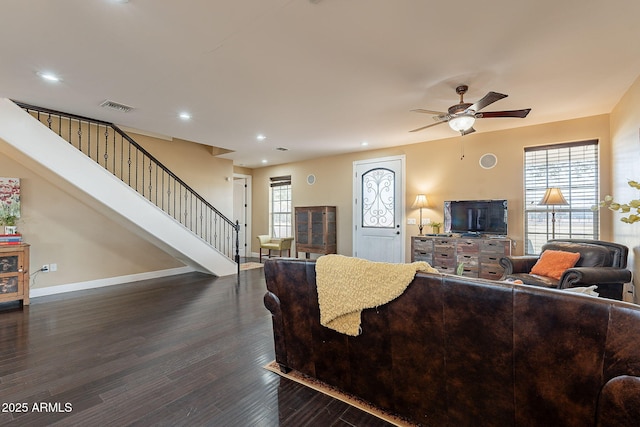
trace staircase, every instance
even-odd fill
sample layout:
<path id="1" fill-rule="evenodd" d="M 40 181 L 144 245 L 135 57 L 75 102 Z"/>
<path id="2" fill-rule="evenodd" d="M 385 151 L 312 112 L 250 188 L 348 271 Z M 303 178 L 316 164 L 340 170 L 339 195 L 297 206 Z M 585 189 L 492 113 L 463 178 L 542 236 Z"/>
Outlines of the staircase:
<path id="1" fill-rule="evenodd" d="M 219 276 L 239 273 L 238 224 L 233 223 L 114 124 L 0 99 L 0 138 L 11 146 L 13 157 L 27 167 L 38 170 L 57 179 L 79 191 L 85 200 L 96 209 L 112 212 L 114 220 L 196 270 Z"/>

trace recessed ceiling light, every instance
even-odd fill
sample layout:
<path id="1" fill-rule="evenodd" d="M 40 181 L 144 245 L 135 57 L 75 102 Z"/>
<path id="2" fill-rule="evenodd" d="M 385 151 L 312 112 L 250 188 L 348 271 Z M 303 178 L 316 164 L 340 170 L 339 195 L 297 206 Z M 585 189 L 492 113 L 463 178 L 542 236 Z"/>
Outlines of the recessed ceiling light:
<path id="1" fill-rule="evenodd" d="M 37 72 L 37 75 L 41 77 L 43 79 L 52 82 L 59 82 L 62 80 L 58 76 L 52 73 L 46 72 Z"/>
<path id="2" fill-rule="evenodd" d="M 370 144 L 366 141 L 362 141 L 361 144 L 361 146 L 367 146 Z"/>
<path id="3" fill-rule="evenodd" d="M 264 141 L 266 138 L 266 136 L 262 134 L 258 134 L 256 137 L 257 140 L 260 141 Z"/>
<path id="4" fill-rule="evenodd" d="M 264 158 L 261 162 L 262 164 L 266 164 L 268 161 L 265 159 Z"/>
<path id="5" fill-rule="evenodd" d="M 189 113 L 185 112 L 183 112 L 179 114 L 179 118 L 183 120 L 190 120 L 192 117 Z"/>

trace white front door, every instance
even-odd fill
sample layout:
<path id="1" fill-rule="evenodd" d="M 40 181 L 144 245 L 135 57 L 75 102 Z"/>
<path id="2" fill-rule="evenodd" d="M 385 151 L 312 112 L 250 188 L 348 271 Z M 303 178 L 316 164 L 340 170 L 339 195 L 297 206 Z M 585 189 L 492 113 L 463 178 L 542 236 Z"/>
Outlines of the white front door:
<path id="1" fill-rule="evenodd" d="M 404 211 L 404 156 L 393 157 L 354 162 L 354 246 L 354 252 L 353 256 L 374 261 L 400 263 L 404 262 L 404 227 L 403 223 Z"/>

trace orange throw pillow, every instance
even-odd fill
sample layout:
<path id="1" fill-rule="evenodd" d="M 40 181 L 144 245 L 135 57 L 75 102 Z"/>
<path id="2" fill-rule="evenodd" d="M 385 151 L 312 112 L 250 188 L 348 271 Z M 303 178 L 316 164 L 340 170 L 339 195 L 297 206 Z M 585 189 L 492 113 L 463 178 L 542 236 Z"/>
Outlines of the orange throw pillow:
<path id="1" fill-rule="evenodd" d="M 565 270 L 574 266 L 580 258 L 580 253 L 578 253 L 554 250 L 545 250 L 531 270 L 532 274 L 554 278 L 559 280 Z"/>

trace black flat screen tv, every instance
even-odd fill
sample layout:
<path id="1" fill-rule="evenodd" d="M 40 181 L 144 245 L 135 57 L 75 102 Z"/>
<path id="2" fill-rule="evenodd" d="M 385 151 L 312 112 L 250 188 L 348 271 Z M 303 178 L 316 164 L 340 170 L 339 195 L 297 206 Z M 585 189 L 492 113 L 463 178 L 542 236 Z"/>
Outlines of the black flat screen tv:
<path id="1" fill-rule="evenodd" d="M 466 201 L 445 201 L 444 206 L 444 228 L 446 233 L 476 234 L 481 235 L 487 234 L 494 235 L 507 235 L 507 200 L 468 200 Z"/>

